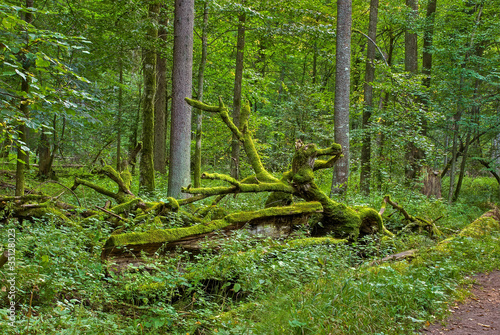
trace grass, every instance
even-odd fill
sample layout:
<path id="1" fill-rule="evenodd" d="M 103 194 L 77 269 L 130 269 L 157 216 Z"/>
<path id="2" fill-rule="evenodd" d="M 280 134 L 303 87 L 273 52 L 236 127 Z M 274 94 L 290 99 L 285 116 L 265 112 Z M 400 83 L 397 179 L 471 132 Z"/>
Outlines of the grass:
<path id="1" fill-rule="evenodd" d="M 168 258 L 150 257 L 146 264 L 120 274 L 107 274 L 100 260 L 101 246 L 111 231 L 106 222 L 95 221 L 82 229 L 60 226 L 55 218 L 20 222 L 12 220 L 3 223 L 2 229 L 16 229 L 16 328 L 7 325 L 8 301 L 5 292 L 0 293 L 0 333 L 13 334 L 308 334 L 412 334 L 426 324 L 447 316 L 449 302 L 468 294 L 459 286 L 467 281 L 464 277 L 471 274 L 500 268 L 500 236 L 498 232 L 481 239 L 457 238 L 451 242 L 449 252 L 438 252 L 434 247 L 439 242 L 426 236 L 412 233 L 401 235 L 388 242 L 375 236 L 347 244 L 285 247 L 269 239 L 257 239 L 242 232 L 222 243 L 217 253 L 207 249 L 194 257 L 180 251 Z M 392 197 L 412 213 L 428 219 L 439 219 L 436 224 L 447 236 L 456 233 L 488 209 L 488 203 L 498 203 L 498 186 L 490 178 L 466 179 L 460 201 L 451 206 L 440 200 L 431 200 L 401 188 L 394 188 Z M 264 201 L 265 195 L 224 198 L 224 208 L 232 210 L 244 210 L 259 207 Z M 372 259 L 414 248 L 420 249 L 418 257 L 411 262 L 388 263 L 378 266 L 371 266 Z M 352 193 L 344 201 L 349 204 L 366 204 L 379 209 L 383 194 L 375 194 L 367 198 Z M 101 205 L 107 200 L 82 187 L 75 193 L 85 206 Z M 404 225 L 399 214 L 394 214 L 386 222 L 387 228 L 396 231 Z M 61 187 L 56 184 L 42 184 L 43 190 L 56 194 Z M 4 268 L 0 272 L 0 289 L 5 286 L 6 272 Z M 1 234 L 0 245 L 7 245 L 6 235 Z M 65 201 L 74 202 L 75 196 L 67 193 Z M 325 189 L 330 176 L 321 176 Z M 62 183 L 71 187 L 71 179 L 61 179 Z M 106 179 L 95 178 L 95 182 L 107 184 Z"/>

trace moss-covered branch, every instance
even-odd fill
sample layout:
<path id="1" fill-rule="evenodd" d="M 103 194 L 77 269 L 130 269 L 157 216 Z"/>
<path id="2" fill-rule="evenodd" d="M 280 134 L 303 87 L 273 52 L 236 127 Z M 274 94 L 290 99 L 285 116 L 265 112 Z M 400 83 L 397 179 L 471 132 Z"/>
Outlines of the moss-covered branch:
<path id="1" fill-rule="evenodd" d="M 387 202 L 395 209 L 400 212 L 408 223 L 406 227 L 403 228 L 403 230 L 420 229 L 424 229 L 432 236 L 441 236 L 442 232 L 437 228 L 433 221 L 429 221 L 422 218 L 413 216 L 408 213 L 404 208 L 397 203 L 393 201 L 389 195 L 386 195 L 384 198 L 382 207 L 379 214 L 382 214 L 385 210 Z"/>
<path id="2" fill-rule="evenodd" d="M 71 188 L 71 190 L 75 190 L 79 185 L 83 185 L 92 189 L 99 193 L 109 197 L 117 201 L 117 203 L 124 203 L 128 201 L 135 196 L 130 190 L 130 187 L 132 178 L 131 174 L 127 171 L 123 171 L 122 173 L 119 173 L 112 167 L 108 165 L 101 170 L 101 172 L 117 184 L 118 188 L 118 192 L 113 192 L 103 187 L 86 180 L 79 178 L 75 178 L 74 184 Z"/>

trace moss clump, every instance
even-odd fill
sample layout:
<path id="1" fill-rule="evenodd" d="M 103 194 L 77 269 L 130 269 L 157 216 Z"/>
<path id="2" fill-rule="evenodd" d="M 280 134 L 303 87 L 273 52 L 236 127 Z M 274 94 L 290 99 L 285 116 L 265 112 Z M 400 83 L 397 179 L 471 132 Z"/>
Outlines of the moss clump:
<path id="1" fill-rule="evenodd" d="M 159 229 L 138 233 L 129 233 L 113 235 L 106 241 L 105 248 L 109 248 L 130 245 L 137 245 L 155 243 L 163 243 L 175 241 L 188 236 L 192 236 L 209 233 L 216 230 L 221 229 L 236 223 L 245 223 L 255 219 L 282 216 L 313 213 L 321 210 L 322 208 L 320 204 L 316 202 L 311 202 L 307 203 L 298 203 L 292 206 L 273 208 L 269 208 L 255 211 L 235 213 L 226 216 L 224 219 L 211 221 L 205 224 L 198 224 L 190 227 L 169 229 Z"/>
<path id="2" fill-rule="evenodd" d="M 261 210 L 246 212 L 242 212 L 231 214 L 226 216 L 225 219 L 226 220 L 233 223 L 244 222 L 248 222 L 255 219 L 262 218 L 291 215 L 300 214 L 311 214 L 322 210 L 321 204 L 317 202 L 305 202 L 301 203 L 298 203 L 291 206 L 266 208 Z"/>
<path id="3" fill-rule="evenodd" d="M 159 229 L 146 232 L 135 233 L 135 232 L 116 235 L 111 236 L 107 241 L 105 245 L 105 248 L 124 246 L 129 245 L 136 245 L 156 243 L 164 243 L 178 240 L 184 237 L 212 232 L 218 229 L 221 229 L 229 225 L 230 223 L 224 220 L 216 220 L 207 225 L 201 224 L 190 227 L 182 228 L 178 228 L 163 230 Z"/>
<path id="4" fill-rule="evenodd" d="M 346 239 L 338 239 L 330 237 L 323 237 L 319 238 L 307 238 L 292 240 L 288 242 L 288 245 L 293 248 L 310 246 L 319 245 L 332 245 L 344 243 L 348 243 Z"/>
<path id="5" fill-rule="evenodd" d="M 466 227 L 459 233 L 460 236 L 476 238 L 479 238 L 486 235 L 491 233 L 494 231 L 500 231 L 500 226 L 499 222 L 492 217 L 482 216 Z"/>

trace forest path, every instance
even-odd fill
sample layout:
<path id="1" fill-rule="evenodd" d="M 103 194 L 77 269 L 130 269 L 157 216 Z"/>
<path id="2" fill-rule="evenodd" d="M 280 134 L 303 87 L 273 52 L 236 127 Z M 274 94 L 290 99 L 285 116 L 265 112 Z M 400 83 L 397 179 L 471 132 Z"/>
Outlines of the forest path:
<path id="1" fill-rule="evenodd" d="M 451 306 L 452 315 L 444 321 L 445 326 L 440 323 L 433 324 L 421 331 L 420 334 L 424 335 L 431 334 L 460 335 L 490 334 L 500 335 L 500 271 L 496 270 L 487 274 L 479 274 L 473 277 L 476 281 L 471 290 L 473 294 L 471 297 L 467 298 L 465 302 L 460 304 L 457 303 Z"/>

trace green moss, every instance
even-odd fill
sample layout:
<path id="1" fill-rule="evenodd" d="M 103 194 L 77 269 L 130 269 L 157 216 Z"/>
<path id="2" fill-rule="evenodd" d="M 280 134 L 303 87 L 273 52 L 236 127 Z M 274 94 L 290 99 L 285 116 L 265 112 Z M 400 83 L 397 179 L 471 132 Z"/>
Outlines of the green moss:
<path id="1" fill-rule="evenodd" d="M 302 202 L 290 206 L 280 207 L 272 207 L 260 210 L 248 212 L 241 212 L 228 215 L 225 219 L 229 222 L 235 223 L 240 222 L 247 222 L 258 218 L 280 216 L 292 215 L 297 214 L 311 214 L 322 210 L 321 204 L 317 202 Z"/>
<path id="2" fill-rule="evenodd" d="M 179 204 L 176 199 L 172 197 L 168 197 L 167 199 L 168 201 L 168 205 L 171 210 L 175 212 L 177 212 L 178 211 L 180 207 Z"/>
<path id="3" fill-rule="evenodd" d="M 107 241 L 104 248 L 132 245 L 137 245 L 153 243 L 164 243 L 178 240 L 184 237 L 189 236 L 207 233 L 228 226 L 230 223 L 224 220 L 216 220 L 207 225 L 201 224 L 190 227 L 169 229 L 165 230 L 154 230 L 146 232 L 136 233 L 135 232 L 116 235 L 111 236 Z"/>
<path id="4" fill-rule="evenodd" d="M 494 231 L 499 231 L 500 227 L 499 222 L 492 217 L 482 216 L 466 227 L 458 234 L 461 236 L 476 238 L 479 238 L 486 235 L 491 233 Z"/>
<path id="5" fill-rule="evenodd" d="M 322 237 L 320 238 L 307 238 L 292 240 L 288 242 L 289 246 L 294 248 L 298 247 L 302 247 L 316 245 L 333 245 L 343 243 L 347 243 L 347 239 L 338 239 L 330 237 Z"/>
<path id="6" fill-rule="evenodd" d="M 123 213 L 123 212 L 132 210 L 141 200 L 140 198 L 135 198 L 133 199 L 115 206 L 111 208 L 111 212 L 112 211 L 116 214 L 118 214 Z"/>
<path id="7" fill-rule="evenodd" d="M 224 219 L 211 221 L 207 224 L 200 224 L 190 227 L 159 230 L 152 230 L 147 232 L 118 234 L 110 237 L 105 244 L 105 248 L 129 245 L 137 245 L 153 243 L 162 243 L 175 241 L 185 237 L 208 233 L 218 229 L 224 228 L 232 224 L 246 222 L 259 218 L 278 216 L 294 215 L 304 213 L 313 213 L 321 210 L 322 208 L 320 204 L 316 202 L 310 202 L 308 203 L 298 203 L 292 206 L 265 209 L 248 212 L 243 212 L 227 215 Z M 139 220 L 142 217 L 138 216 L 135 221 Z"/>

